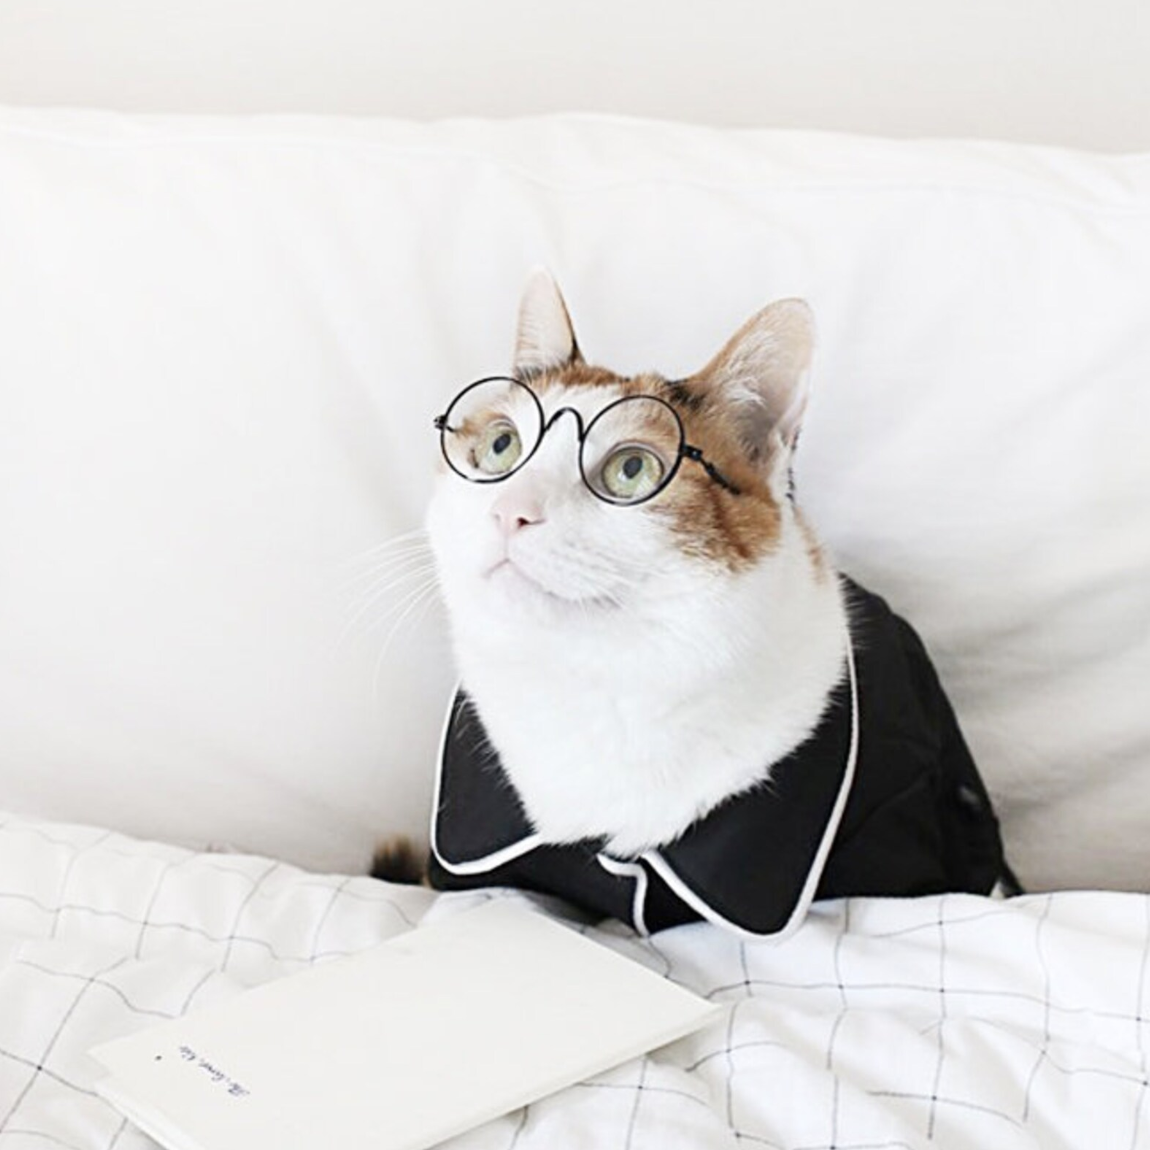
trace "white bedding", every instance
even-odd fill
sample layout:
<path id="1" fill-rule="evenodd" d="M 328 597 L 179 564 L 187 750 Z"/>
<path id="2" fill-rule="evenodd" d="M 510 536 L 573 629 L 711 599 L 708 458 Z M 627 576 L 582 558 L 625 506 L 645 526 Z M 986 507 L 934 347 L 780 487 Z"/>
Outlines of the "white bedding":
<path id="1" fill-rule="evenodd" d="M 755 1146 L 810 1150 L 942 1147 L 952 1150 L 1025 1147 L 1127 1150 L 1150 1145 L 1147 1058 L 1150 1044 L 1150 897 L 1111 893 L 1062 893 L 998 902 L 966 896 L 821 903 L 797 934 L 781 945 L 742 942 L 700 923 L 643 940 L 615 922 L 589 930 L 590 936 L 728 1007 L 720 1022 L 697 1035 L 503 1118 L 450 1143 L 469 1150 Z M 152 1145 L 91 1091 L 95 1067 L 83 1053 L 94 1044 L 234 993 L 240 989 L 379 942 L 493 895 L 441 895 L 358 877 L 314 875 L 263 857 L 189 852 L 96 829 L 0 816 L 0 1143 L 4 1150 L 131 1150 Z M 538 901 L 541 914 L 562 910 Z"/>

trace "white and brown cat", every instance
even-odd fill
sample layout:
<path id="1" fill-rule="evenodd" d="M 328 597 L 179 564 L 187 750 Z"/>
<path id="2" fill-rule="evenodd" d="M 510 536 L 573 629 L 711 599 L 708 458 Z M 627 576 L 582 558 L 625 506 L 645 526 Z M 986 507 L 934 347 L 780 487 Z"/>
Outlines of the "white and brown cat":
<path id="1" fill-rule="evenodd" d="M 446 729 L 432 833 L 431 879 L 440 887 L 508 883 L 556 893 L 649 930 L 700 916 L 751 934 L 772 934 L 796 923 L 817 893 L 910 893 L 943 888 L 990 889 L 1002 869 L 1001 850 L 989 802 L 916 635 L 879 600 L 838 575 L 791 496 L 791 462 L 807 402 L 814 332 L 811 308 L 794 298 L 772 303 L 748 320 L 701 371 L 674 381 L 652 372 L 627 377 L 584 362 L 564 301 L 549 274 L 538 272 L 523 292 L 511 374 L 466 388 L 437 422 L 445 460 L 426 519 L 462 684 Z M 905 846 L 906 878 L 895 873 Z"/>

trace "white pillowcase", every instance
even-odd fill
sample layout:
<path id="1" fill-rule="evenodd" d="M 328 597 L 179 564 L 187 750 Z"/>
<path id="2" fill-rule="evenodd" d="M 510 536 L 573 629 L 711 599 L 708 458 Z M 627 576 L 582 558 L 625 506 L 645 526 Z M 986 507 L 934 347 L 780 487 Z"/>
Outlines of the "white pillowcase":
<path id="1" fill-rule="evenodd" d="M 1150 455 L 1142 441 L 1150 422 L 1150 157 L 1108 157 L 1018 146 L 719 130 L 590 117 L 422 125 L 354 119 L 126 117 L 94 113 L 7 110 L 0 122 L 0 805 L 192 844 L 225 843 L 323 869 L 363 868 L 377 839 L 397 829 L 425 839 L 432 761 L 452 672 L 442 620 L 428 600 L 401 614 L 415 577 L 367 602 L 372 547 L 419 524 L 436 457 L 431 417 L 463 382 L 507 368 L 518 292 L 530 266 L 548 264 L 564 288 L 585 354 L 620 370 L 694 371 L 751 312 L 773 297 L 805 295 L 820 319 L 816 388 L 799 455 L 799 497 L 847 571 L 887 597 L 925 635 L 1004 822 L 1008 848 L 1028 886 L 1138 886 L 1150 883 Z"/>

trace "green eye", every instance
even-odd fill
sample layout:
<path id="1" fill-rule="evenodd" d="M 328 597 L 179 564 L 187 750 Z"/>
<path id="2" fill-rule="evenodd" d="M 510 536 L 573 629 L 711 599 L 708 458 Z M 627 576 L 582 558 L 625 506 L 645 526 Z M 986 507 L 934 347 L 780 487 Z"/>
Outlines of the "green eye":
<path id="1" fill-rule="evenodd" d="M 652 450 L 638 446 L 625 446 L 615 450 L 607 459 L 600 470 L 600 476 L 603 487 L 609 496 L 619 501 L 635 502 L 650 496 L 659 486 L 665 473 L 665 468 L 661 459 Z"/>
<path id="2" fill-rule="evenodd" d="M 505 419 L 497 419 L 488 424 L 480 433 L 472 450 L 472 459 L 475 467 L 480 471 L 490 475 L 502 475 L 510 471 L 519 460 L 522 452 L 522 446 L 519 434 L 514 424 Z"/>

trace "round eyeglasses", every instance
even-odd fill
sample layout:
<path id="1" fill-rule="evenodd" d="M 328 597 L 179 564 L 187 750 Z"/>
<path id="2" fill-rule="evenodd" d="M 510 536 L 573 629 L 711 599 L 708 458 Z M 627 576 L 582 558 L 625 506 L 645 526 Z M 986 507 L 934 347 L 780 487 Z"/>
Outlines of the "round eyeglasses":
<path id="1" fill-rule="evenodd" d="M 444 413 L 434 419 L 444 458 L 453 472 L 472 483 L 496 483 L 508 478 L 527 464 L 549 429 L 566 413 L 575 418 L 579 445 L 578 461 L 581 479 L 594 496 L 609 504 L 635 506 L 654 498 L 673 480 L 684 458 L 700 464 L 712 480 L 735 495 L 741 492 L 704 458 L 701 450 L 687 442 L 681 418 L 671 403 L 655 395 L 624 396 L 609 403 L 585 426 L 582 415 L 569 405 L 558 409 L 547 419 L 540 399 L 528 384 L 510 377 L 487 377 L 471 384 L 458 393 Z"/>

